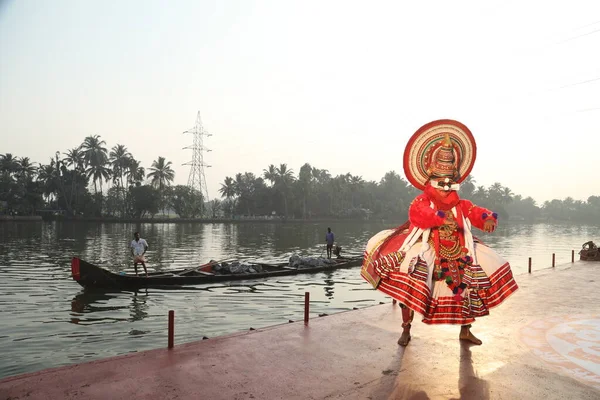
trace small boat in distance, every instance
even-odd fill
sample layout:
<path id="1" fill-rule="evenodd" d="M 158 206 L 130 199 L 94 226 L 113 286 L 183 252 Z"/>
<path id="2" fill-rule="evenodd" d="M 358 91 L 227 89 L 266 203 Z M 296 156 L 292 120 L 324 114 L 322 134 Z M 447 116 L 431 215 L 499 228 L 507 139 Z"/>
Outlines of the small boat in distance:
<path id="1" fill-rule="evenodd" d="M 147 278 L 144 273 L 138 276 L 132 274 L 116 273 L 92 264 L 77 257 L 73 257 L 71 263 L 72 278 L 85 288 L 128 289 L 155 287 L 194 285 L 235 280 L 244 280 L 318 272 L 360 266 L 363 260 L 362 256 L 326 259 L 317 258 L 313 265 L 302 265 L 292 266 L 287 262 L 277 264 L 255 263 L 245 264 L 245 272 L 237 273 L 236 269 L 226 269 L 227 264 L 212 261 L 199 267 L 159 272 L 149 272 Z"/>
<path id="2" fill-rule="evenodd" d="M 582 245 L 582 250 L 579 251 L 580 259 L 582 261 L 600 261 L 600 252 L 598 248 L 593 241 L 588 241 Z"/>

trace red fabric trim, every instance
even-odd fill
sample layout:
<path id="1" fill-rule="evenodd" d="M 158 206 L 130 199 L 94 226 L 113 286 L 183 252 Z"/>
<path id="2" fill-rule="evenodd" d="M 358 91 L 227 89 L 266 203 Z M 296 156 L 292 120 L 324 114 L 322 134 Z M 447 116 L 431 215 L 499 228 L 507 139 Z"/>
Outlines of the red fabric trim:
<path id="1" fill-rule="evenodd" d="M 409 308 L 421 314 L 425 314 L 427 307 L 429 295 L 424 295 L 423 292 L 430 293 L 429 288 L 423 283 L 419 289 L 410 285 L 405 282 L 392 282 L 388 280 L 382 280 L 377 290 L 379 290 L 397 300 L 402 304 L 406 305 Z"/>
<path id="2" fill-rule="evenodd" d="M 499 269 L 489 277 L 492 284 L 490 288 L 484 291 L 485 298 L 481 296 L 489 309 L 500 304 L 519 288 L 514 278 L 508 262 Z"/>

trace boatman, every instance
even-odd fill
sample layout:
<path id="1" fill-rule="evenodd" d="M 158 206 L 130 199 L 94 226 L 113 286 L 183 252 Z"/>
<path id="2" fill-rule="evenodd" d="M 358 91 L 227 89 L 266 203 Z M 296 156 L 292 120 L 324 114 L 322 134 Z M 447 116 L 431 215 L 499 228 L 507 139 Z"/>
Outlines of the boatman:
<path id="1" fill-rule="evenodd" d="M 476 156 L 476 142 L 466 126 L 454 120 L 438 120 L 424 125 L 410 138 L 404 153 L 404 170 L 409 181 L 423 192 L 414 199 L 408 210 L 409 221 L 400 227 L 383 231 L 371 238 L 367 244 L 361 274 L 374 287 L 398 301 L 402 307 L 403 331 L 398 343 L 405 347 L 411 339 L 410 330 L 414 312 L 420 313 L 425 324 L 451 324 L 460 326 L 459 339 L 479 345 L 483 342 L 469 330 L 475 319 L 489 314 L 490 309 L 499 305 L 518 289 L 508 261 L 474 236 L 475 227 L 484 232 L 494 232 L 498 222 L 498 214 L 459 197 L 457 191 L 472 169 Z"/>
<path id="2" fill-rule="evenodd" d="M 138 275 L 137 268 L 137 264 L 140 263 L 143 267 L 147 278 L 148 276 L 147 269 L 145 263 L 146 260 L 144 256 L 148 248 L 147 240 L 140 238 L 139 232 L 134 232 L 134 240 L 131 241 L 130 247 L 131 253 L 134 258 L 133 262 L 134 264 L 134 268 L 136 276 Z"/>
<path id="3" fill-rule="evenodd" d="M 331 230 L 328 226 L 327 231 L 325 238 L 327 253 L 327 258 L 330 259 L 332 255 L 332 251 L 334 242 L 334 235 Z"/>

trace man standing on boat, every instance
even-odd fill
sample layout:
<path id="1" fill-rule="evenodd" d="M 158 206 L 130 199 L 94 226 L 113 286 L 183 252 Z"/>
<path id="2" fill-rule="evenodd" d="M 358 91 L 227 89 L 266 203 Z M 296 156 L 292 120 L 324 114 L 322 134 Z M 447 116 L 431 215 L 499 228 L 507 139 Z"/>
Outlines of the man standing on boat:
<path id="1" fill-rule="evenodd" d="M 134 240 L 131 241 L 130 247 L 131 253 L 134 258 L 133 262 L 134 264 L 134 268 L 136 276 L 138 275 L 137 268 L 137 264 L 140 263 L 143 267 L 147 278 L 148 276 L 147 269 L 145 264 L 145 260 L 146 261 L 144 256 L 148 248 L 147 240 L 140 238 L 139 232 L 134 232 Z"/>
<path id="2" fill-rule="evenodd" d="M 325 239 L 326 243 L 327 253 L 327 258 L 330 259 L 332 255 L 332 251 L 334 242 L 334 235 L 331 231 L 331 228 L 328 227 Z"/>

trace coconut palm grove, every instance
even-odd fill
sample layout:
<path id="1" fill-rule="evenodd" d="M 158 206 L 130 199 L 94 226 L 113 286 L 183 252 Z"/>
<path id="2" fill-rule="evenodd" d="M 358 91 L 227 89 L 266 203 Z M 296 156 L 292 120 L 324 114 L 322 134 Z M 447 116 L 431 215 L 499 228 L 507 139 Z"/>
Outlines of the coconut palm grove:
<path id="1" fill-rule="evenodd" d="M 388 172 L 378 181 L 366 181 L 360 176 L 348 174 L 333 176 L 326 170 L 305 163 L 296 172 L 286 164 L 266 166 L 263 171 L 241 172 L 223 179 L 219 191 L 220 199 L 205 200 L 201 194 L 184 185 L 173 185 L 175 175 L 171 162 L 160 156 L 145 168 L 124 145 L 118 144 L 109 149 L 99 135 L 87 136 L 80 146 L 50 156 L 48 164 L 38 164 L 27 158 L 7 153 L 0 156 L 0 214 L 17 215 L 58 215 L 70 218 L 155 218 L 169 212 L 170 217 L 191 218 L 220 218 L 237 219 L 263 217 L 313 220 L 318 219 L 381 219 L 404 220 L 410 203 L 417 193 L 413 187 L 395 171 Z M 497 211 L 501 217 L 527 221 L 554 220 L 600 222 L 600 196 L 590 196 L 586 202 L 569 197 L 547 201 L 539 206 L 533 198 L 516 194 L 498 182 L 488 187 L 478 186 L 470 176 L 461 186 L 460 195 L 478 204 Z"/>

